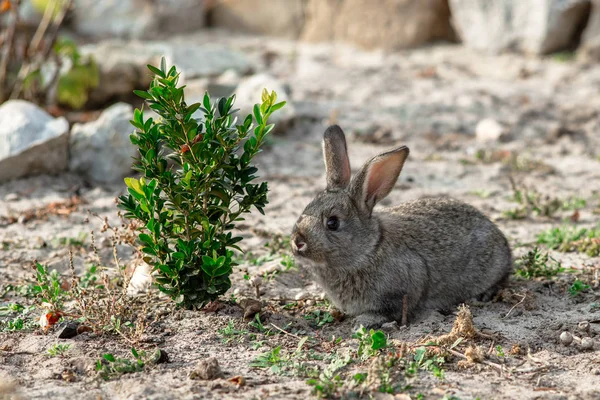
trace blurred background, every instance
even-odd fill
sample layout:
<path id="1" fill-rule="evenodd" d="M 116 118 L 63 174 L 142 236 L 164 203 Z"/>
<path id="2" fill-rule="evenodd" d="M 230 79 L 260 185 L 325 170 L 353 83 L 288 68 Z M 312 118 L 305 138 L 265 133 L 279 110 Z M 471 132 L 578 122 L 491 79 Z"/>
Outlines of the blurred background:
<path id="1" fill-rule="evenodd" d="M 469 139 L 475 135 L 481 142 L 539 139 L 541 135 L 552 139 L 595 131 L 598 76 L 596 64 L 600 55 L 600 2 L 588 0 L 329 0 L 2 0 L 0 4 L 1 44 L 0 83 L 0 182 L 41 173 L 76 172 L 92 182 L 118 182 L 127 174 L 130 157 L 134 154 L 127 137 L 131 130 L 127 122 L 134 106 L 141 106 L 131 90 L 147 88 L 150 77 L 145 64 L 157 65 L 163 56 L 182 71 L 188 103 L 199 99 L 207 89 L 214 97 L 237 93 L 241 109 L 258 100 L 262 87 L 275 90 L 290 103 L 279 120 L 279 134 L 294 130 L 298 136 L 327 121 L 338 122 L 364 140 L 382 144 L 417 136 Z M 47 157 L 41 161 L 38 156 L 41 147 Z M 11 101 L 23 98 L 27 103 Z"/>
<path id="2" fill-rule="evenodd" d="M 272 190 L 270 210 L 276 212 L 272 228 L 286 232 L 323 179 L 319 139 L 328 123 L 340 123 L 349 137 L 354 169 L 375 153 L 403 143 L 411 148 L 411 158 L 401 178 L 402 186 L 391 195 L 392 202 L 437 193 L 461 197 L 477 191 L 488 195 L 512 190 L 508 175 L 519 173 L 543 189 L 555 194 L 554 183 L 568 194 L 588 187 L 590 197 L 598 194 L 585 181 L 596 177 L 600 152 L 598 126 L 600 35 L 600 0 L 177 0 L 1 0 L 0 125 L 0 180 L 4 219 L 33 204 L 23 201 L 35 188 L 54 188 L 64 195 L 83 188 L 111 188 L 109 194 L 122 189 L 122 178 L 131 174 L 131 159 L 137 153 L 129 141 L 133 108 L 143 105 L 132 93 L 134 89 L 147 89 L 151 76 L 145 65 L 158 65 L 162 56 L 181 71 L 187 104 L 200 100 L 206 90 L 214 97 L 237 93 L 237 106 L 244 112 L 260 99 L 261 89 L 275 90 L 288 104 L 275 118 L 277 129 L 257 161 Z M 480 205 L 493 215 L 493 205 Z M 475 196 L 470 202 L 478 202 L 486 196 Z M 33 176 L 39 181 L 18 181 Z"/>

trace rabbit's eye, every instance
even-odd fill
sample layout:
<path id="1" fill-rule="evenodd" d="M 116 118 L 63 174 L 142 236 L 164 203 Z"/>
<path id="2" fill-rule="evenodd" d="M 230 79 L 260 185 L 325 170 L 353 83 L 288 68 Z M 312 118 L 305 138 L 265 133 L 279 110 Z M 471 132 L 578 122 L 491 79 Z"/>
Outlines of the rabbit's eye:
<path id="1" fill-rule="evenodd" d="M 339 228 L 340 222 L 338 218 L 334 216 L 332 216 L 328 218 L 327 223 L 327 228 L 330 230 L 335 231 Z"/>

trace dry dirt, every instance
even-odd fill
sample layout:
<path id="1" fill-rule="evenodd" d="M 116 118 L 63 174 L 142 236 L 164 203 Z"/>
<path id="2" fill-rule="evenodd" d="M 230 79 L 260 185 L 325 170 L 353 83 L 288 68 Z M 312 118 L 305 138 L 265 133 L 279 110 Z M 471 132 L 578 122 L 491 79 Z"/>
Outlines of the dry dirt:
<path id="1" fill-rule="evenodd" d="M 135 347 L 150 352 L 158 347 L 166 352 L 170 362 L 147 366 L 144 370 L 105 381 L 96 375 L 95 363 L 105 353 L 128 357 L 131 344 L 119 336 L 84 333 L 72 339 L 57 339 L 55 330 L 44 335 L 39 329 L 0 333 L 0 399 L 193 399 L 208 398 L 305 399 L 316 395 L 306 383 L 310 368 L 324 369 L 332 361 L 350 353 L 355 360 L 339 371 L 346 382 L 336 394 L 346 398 L 409 399 L 600 399 L 600 260 L 578 252 L 548 252 L 569 271 L 551 279 L 522 280 L 514 277 L 503 297 L 494 302 L 470 304 L 476 328 L 487 335 L 459 343 L 455 350 L 464 354 L 468 344 L 477 343 L 486 353 L 486 362 L 461 368 L 458 356 L 448 355 L 443 380 L 424 370 L 409 378 L 399 366 L 392 368 L 398 391 L 395 395 L 378 393 L 376 382 L 367 387 L 351 386 L 353 374 L 364 371 L 377 376 L 371 361 L 356 361 L 357 339 L 352 339 L 351 320 L 332 321 L 319 328 L 306 317 L 316 310 L 333 311 L 299 266 L 286 271 L 279 266 L 285 249 L 271 258 L 269 246 L 288 235 L 300 211 L 324 185 L 320 138 L 327 123 L 333 119 L 347 130 L 353 171 L 368 158 L 398 143 L 411 147 L 411 155 L 393 192 L 382 204 L 389 205 L 425 196 L 448 195 L 475 205 L 494 220 L 507 235 L 516 260 L 533 248 L 538 232 L 566 224 L 588 227 L 599 225 L 600 196 L 599 68 L 569 60 L 477 55 L 457 46 L 440 46 L 391 55 L 361 52 L 355 49 L 243 38 L 218 39 L 247 53 L 259 70 L 265 68 L 288 84 L 299 115 L 284 133 L 274 137 L 257 160 L 262 178 L 270 182 L 270 201 L 265 216 L 253 213 L 240 228 L 248 255 L 232 277 L 233 287 L 217 311 L 178 311 L 154 292 L 149 295 L 148 326 Z M 83 274 L 89 261 L 90 232 L 94 230 L 101 257 L 109 264 L 113 250 L 101 232 L 102 221 L 88 212 L 108 217 L 111 223 L 118 226 L 114 197 L 123 192 L 123 186 L 93 186 L 72 175 L 36 177 L 0 185 L 0 306 L 10 303 L 32 304 L 33 300 L 5 289 L 31 281 L 34 258 L 69 278 L 68 259 L 69 245 L 74 249 L 74 267 Z M 515 208 L 509 175 L 519 184 L 560 200 L 575 198 L 586 200 L 577 210 L 561 210 L 548 217 L 532 214 L 523 219 L 510 219 L 504 212 Z M 449 333 L 457 314 L 443 315 L 433 310 L 407 327 L 388 327 L 385 332 L 398 349 L 418 342 L 428 335 Z M 256 297 L 243 275 L 262 276 L 263 323 L 272 335 L 250 326 L 232 298 Z M 506 126 L 509 136 L 501 141 L 481 143 L 474 138 L 475 124 L 484 118 L 493 118 Z M 249 365 L 256 357 L 277 347 L 292 360 L 283 364 L 281 373 Z M 199 361 L 216 356 L 223 377 L 206 381 L 188 377 Z M 562 331 L 594 339 L 594 349 L 582 350 L 577 345 L 563 346 L 558 339 Z M 574 297 L 567 290 L 576 278 L 588 283 L 591 287 Z M 57 343 L 72 345 L 63 356 L 50 357 L 46 350 Z M 131 263 L 135 251 L 127 246 L 118 247 L 121 264 Z M 69 200 L 75 193 L 85 200 L 71 209 L 50 204 Z M 292 356 L 303 336 L 309 337 L 300 355 Z M 577 329 L 581 321 L 590 321 L 589 333 Z M 227 335 L 229 323 L 244 333 Z M 233 384 L 229 378 L 243 376 L 244 385 Z M 4 323 L 15 315 L 0 316 Z"/>

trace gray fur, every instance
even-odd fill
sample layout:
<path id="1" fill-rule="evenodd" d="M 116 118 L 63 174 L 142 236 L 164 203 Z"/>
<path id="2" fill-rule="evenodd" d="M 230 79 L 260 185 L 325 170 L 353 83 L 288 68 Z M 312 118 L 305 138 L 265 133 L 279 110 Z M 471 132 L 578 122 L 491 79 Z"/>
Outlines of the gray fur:
<path id="1" fill-rule="evenodd" d="M 512 270 L 511 252 L 505 236 L 487 217 L 470 205 L 448 198 L 430 198 L 413 201 L 395 207 L 373 210 L 373 206 L 386 195 L 369 200 L 372 194 L 366 193 L 371 178 L 369 173 L 377 162 L 389 163 L 378 167 L 376 175 L 387 185 L 395 183 L 409 150 L 405 146 L 375 157 L 365 164 L 350 183 L 343 187 L 330 188 L 319 194 L 305 209 L 295 225 L 292 234 L 292 248 L 299 261 L 304 261 L 317 283 L 322 286 L 334 304 L 344 312 L 356 318 L 356 324 L 373 327 L 392 320 L 401 321 L 403 296 L 408 295 L 409 317 L 413 317 L 423 308 L 446 309 L 476 296 L 489 296 L 505 283 Z M 337 152 L 331 159 L 337 160 L 337 165 L 343 165 L 348 160 L 343 134 L 333 139 L 344 142 L 324 146 Z M 332 216 L 338 217 L 340 223 L 338 231 L 327 230 L 327 219 Z M 341 176 L 340 171 L 336 171 L 334 176 Z"/>

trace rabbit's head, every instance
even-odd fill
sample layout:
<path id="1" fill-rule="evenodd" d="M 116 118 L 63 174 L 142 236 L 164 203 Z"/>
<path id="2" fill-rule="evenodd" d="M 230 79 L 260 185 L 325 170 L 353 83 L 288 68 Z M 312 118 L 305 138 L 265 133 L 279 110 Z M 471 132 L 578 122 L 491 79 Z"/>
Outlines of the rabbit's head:
<path id="1" fill-rule="evenodd" d="M 389 194 L 397 180 L 409 152 L 408 148 L 403 146 L 378 155 L 367 162 L 352 179 L 345 137 L 341 127 L 333 125 L 324 132 L 323 149 L 326 171 L 326 190 L 318 194 L 305 209 L 293 228 L 291 243 L 293 253 L 298 257 L 309 260 L 316 264 L 325 264 L 351 270 L 354 265 L 358 265 L 362 259 L 369 256 L 382 238 L 383 234 L 378 219 L 372 217 L 372 211 L 375 204 Z"/>

